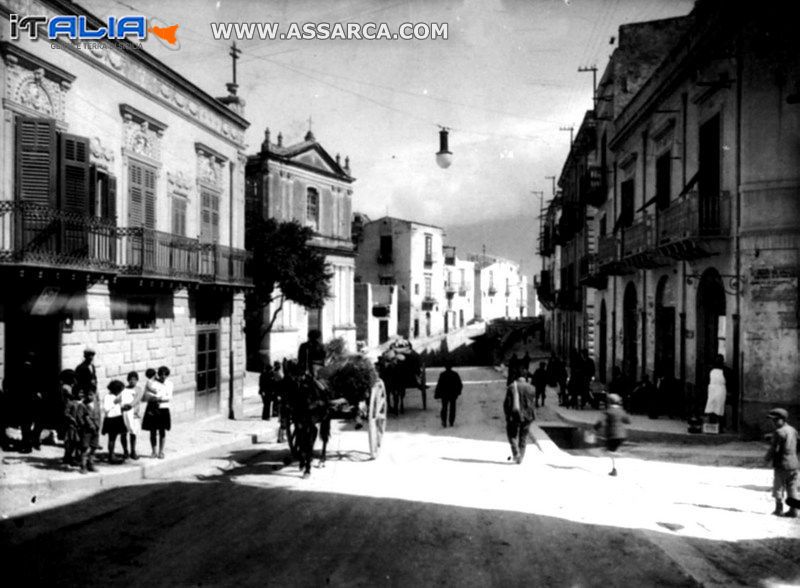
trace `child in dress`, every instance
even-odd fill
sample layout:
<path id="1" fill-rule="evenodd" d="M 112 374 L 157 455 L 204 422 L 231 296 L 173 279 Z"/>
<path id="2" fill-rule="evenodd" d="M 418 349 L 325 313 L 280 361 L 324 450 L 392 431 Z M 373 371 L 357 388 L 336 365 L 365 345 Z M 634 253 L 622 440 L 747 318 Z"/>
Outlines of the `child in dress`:
<path id="1" fill-rule="evenodd" d="M 109 452 L 108 463 L 118 463 L 115 457 L 115 448 L 117 437 L 119 437 L 123 450 L 123 455 L 127 456 L 128 452 L 127 441 L 127 429 L 122 415 L 123 407 L 121 394 L 125 386 L 120 380 L 112 380 L 107 386 L 109 393 L 104 397 L 103 406 L 104 417 L 102 428 L 102 434 L 107 434 L 109 441 Z M 120 461 L 124 461 L 124 456 Z"/>

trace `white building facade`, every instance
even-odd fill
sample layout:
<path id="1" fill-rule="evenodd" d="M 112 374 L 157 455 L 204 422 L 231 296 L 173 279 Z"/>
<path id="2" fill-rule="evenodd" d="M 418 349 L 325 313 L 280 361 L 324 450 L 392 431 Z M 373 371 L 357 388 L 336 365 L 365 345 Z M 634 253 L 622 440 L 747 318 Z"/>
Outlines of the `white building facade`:
<path id="1" fill-rule="evenodd" d="M 389 217 L 384 217 L 363 225 L 356 262 L 358 282 L 385 285 L 396 285 L 398 298 L 398 334 L 410 338 L 433 336 L 444 332 L 446 317 L 449 311 L 445 294 L 444 280 L 443 229 L 436 226 Z"/>
<path id="2" fill-rule="evenodd" d="M 242 117 L 242 104 L 233 94 L 224 102 L 214 98 L 148 54 L 122 42 L 87 49 L 63 38 L 52 43 L 23 39 L 0 42 L 0 94 L 0 270 L 3 287 L 0 302 L 0 374 L 7 390 L 21 385 L 22 363 L 30 359 L 40 380 L 33 384 L 44 392 L 58 385 L 58 370 L 76 367 L 86 346 L 95 348 L 99 391 L 103 394 L 110 379 L 125 379 L 126 372 L 165 365 L 171 369 L 176 392 L 171 411 L 179 419 L 239 410 L 244 380 L 243 290 L 249 286 L 244 273 L 244 133 L 249 123 Z M 0 4 L 0 29 L 7 30 L 9 13 L 38 15 L 83 14 L 94 29 L 103 23 L 74 3 L 35 1 Z"/>

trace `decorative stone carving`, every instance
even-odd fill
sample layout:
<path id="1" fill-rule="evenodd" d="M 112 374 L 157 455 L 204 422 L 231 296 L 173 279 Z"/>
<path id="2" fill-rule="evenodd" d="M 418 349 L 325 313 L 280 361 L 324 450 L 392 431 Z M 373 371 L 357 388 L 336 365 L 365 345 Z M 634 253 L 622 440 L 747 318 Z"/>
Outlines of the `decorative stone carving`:
<path id="1" fill-rule="evenodd" d="M 182 171 L 173 172 L 169 171 L 167 173 L 167 179 L 168 193 L 171 195 L 186 197 L 188 198 L 192 187 L 190 178 L 188 174 Z"/>
<path id="2" fill-rule="evenodd" d="M 201 143 L 196 143 L 195 148 L 197 156 L 197 180 L 202 183 L 219 189 L 223 189 L 224 169 L 224 165 L 227 160 L 225 156 L 217 152 L 211 148 Z"/>
<path id="3" fill-rule="evenodd" d="M 113 168 L 115 158 L 113 149 L 104 147 L 100 138 L 98 137 L 93 137 L 90 142 L 90 150 L 91 162 L 98 167 L 106 170 Z"/>
<path id="4" fill-rule="evenodd" d="M 69 89 L 74 76 L 7 42 L 0 42 L 0 51 L 6 66 L 5 70 L 4 97 L 6 105 L 12 110 L 29 115 L 43 115 L 54 119 L 63 125 L 65 124 L 65 114 L 66 94 Z"/>
<path id="5" fill-rule="evenodd" d="M 155 161 L 161 161 L 161 141 L 166 125 L 125 104 L 121 104 L 120 109 L 124 123 L 124 148 L 130 152 L 143 156 Z"/>
<path id="6" fill-rule="evenodd" d="M 241 147 L 245 144 L 244 135 L 245 127 L 235 122 L 208 103 L 214 100 L 193 87 L 176 83 L 153 69 L 134 51 L 116 48 L 113 43 L 91 45 L 89 49 L 83 48 L 79 41 L 66 41 L 60 38 L 57 43 L 64 45 L 101 67 L 108 69 L 110 73 L 126 80 L 155 99 L 165 103 L 174 109 L 187 115 L 201 125 Z M 12 13 L 23 15 L 43 15 L 51 17 L 57 14 L 52 5 L 32 0 L 6 0 L 6 5 L 10 7 Z M 53 93 L 47 89 L 55 111 L 61 109 L 63 118 L 63 104 L 58 104 Z M 221 105 L 224 110 L 229 110 Z"/>

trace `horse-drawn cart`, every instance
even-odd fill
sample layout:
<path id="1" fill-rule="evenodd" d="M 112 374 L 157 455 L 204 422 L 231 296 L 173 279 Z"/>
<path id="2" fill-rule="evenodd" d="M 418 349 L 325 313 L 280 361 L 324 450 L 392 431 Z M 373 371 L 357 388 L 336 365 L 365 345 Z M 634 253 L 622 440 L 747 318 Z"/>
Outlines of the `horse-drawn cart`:
<path id="1" fill-rule="evenodd" d="M 354 419 L 357 429 L 362 429 L 366 419 L 370 457 L 374 459 L 378 457 L 386 428 L 388 405 L 387 390 L 382 380 L 378 378 L 371 366 L 366 370 L 363 362 L 351 358 L 316 378 L 308 374 L 293 374 L 288 372 L 283 381 L 285 404 L 281 417 L 292 457 L 299 460 L 301 468 L 309 473 L 314 444 L 319 433 L 323 443 L 320 461 L 325 462 L 332 418 Z"/>

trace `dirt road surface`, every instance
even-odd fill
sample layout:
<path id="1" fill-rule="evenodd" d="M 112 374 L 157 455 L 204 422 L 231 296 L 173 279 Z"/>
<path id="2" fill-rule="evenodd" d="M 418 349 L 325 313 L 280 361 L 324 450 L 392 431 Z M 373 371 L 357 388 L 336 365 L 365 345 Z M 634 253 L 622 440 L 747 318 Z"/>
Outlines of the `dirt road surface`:
<path id="1" fill-rule="evenodd" d="M 418 392 L 408 391 L 406 415 L 391 419 L 380 459 L 369 461 L 367 435 L 342 422 L 333 436 L 326 468 L 315 468 L 310 479 L 302 479 L 296 465 L 284 467 L 285 445 L 269 444 L 201 463 L 144 485 L 123 487 L 80 498 L 21 521 L 16 535 L 3 537 L 7 575 L 26 583 L 58 585 L 204 586 L 215 585 L 291 586 L 600 586 L 789 585 L 800 580 L 800 521 L 770 518 L 769 470 L 696 466 L 622 457 L 619 478 L 608 477 L 608 458 L 597 452 L 569 455 L 548 444 L 530 446 L 524 464 L 511 464 L 502 419 L 503 382 L 499 373 L 483 368 L 460 369 L 465 384 L 455 427 L 442 428 L 434 402 L 423 412 Z"/>

